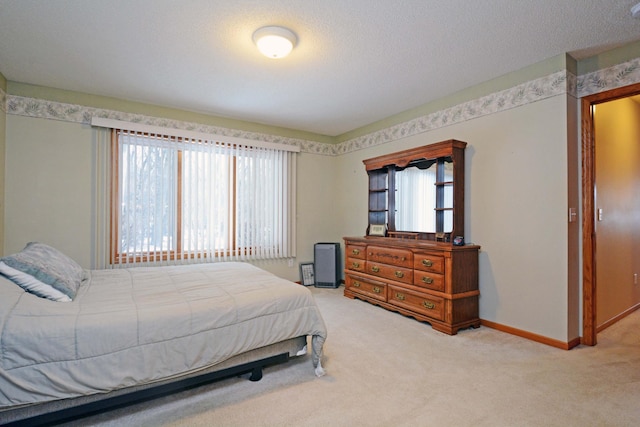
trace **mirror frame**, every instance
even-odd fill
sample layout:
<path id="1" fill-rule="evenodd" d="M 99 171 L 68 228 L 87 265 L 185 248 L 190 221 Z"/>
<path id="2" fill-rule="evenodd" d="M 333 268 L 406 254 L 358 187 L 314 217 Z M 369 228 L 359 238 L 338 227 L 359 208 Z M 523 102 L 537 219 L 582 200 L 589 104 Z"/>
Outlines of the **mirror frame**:
<path id="1" fill-rule="evenodd" d="M 455 236 L 464 236 L 464 193 L 465 171 L 465 150 L 467 143 L 462 141 L 452 139 L 444 141 L 363 160 L 369 179 L 369 224 L 365 234 L 369 235 L 371 224 L 379 224 L 379 219 L 372 222 L 372 218 L 381 218 L 383 212 L 386 220 L 387 236 L 392 237 L 451 242 Z M 395 223 L 396 210 L 395 201 L 396 188 L 395 183 L 396 168 L 405 168 L 412 162 L 423 160 L 437 160 L 450 157 L 453 163 L 453 205 L 451 209 L 453 213 L 452 231 L 448 232 L 437 230 L 433 232 L 418 232 L 411 230 L 396 230 Z M 383 189 L 373 187 L 373 182 L 386 181 L 387 188 Z M 386 198 L 383 209 L 379 209 L 382 197 Z M 435 210 L 444 208 L 438 205 L 441 201 L 436 200 Z"/>

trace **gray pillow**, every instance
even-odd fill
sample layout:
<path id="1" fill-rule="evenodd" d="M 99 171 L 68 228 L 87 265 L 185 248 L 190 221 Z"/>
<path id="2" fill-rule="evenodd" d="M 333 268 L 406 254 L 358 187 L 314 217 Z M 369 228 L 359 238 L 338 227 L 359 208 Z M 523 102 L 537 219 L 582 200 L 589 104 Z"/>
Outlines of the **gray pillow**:
<path id="1" fill-rule="evenodd" d="M 36 242 L 30 242 L 21 252 L 1 258 L 0 260 L 10 267 L 33 277 L 43 283 L 51 286 L 73 300 L 81 283 L 86 277 L 86 273 L 84 269 L 73 260 L 61 252 L 54 248 L 45 244 Z M 15 282 L 26 290 L 30 290 L 23 284 Z"/>

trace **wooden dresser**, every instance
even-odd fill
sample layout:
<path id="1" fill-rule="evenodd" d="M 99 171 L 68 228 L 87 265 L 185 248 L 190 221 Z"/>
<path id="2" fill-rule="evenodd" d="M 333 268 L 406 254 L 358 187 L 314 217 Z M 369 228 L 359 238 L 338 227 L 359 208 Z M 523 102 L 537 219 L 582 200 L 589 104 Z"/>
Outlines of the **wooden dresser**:
<path id="1" fill-rule="evenodd" d="M 453 246 L 449 243 L 369 236 L 365 237 L 345 237 L 345 297 L 358 298 L 431 324 L 434 329 L 452 335 L 456 334 L 459 329 L 480 326 L 478 303 L 479 294 L 478 285 L 478 255 L 480 247 L 476 245 Z"/>

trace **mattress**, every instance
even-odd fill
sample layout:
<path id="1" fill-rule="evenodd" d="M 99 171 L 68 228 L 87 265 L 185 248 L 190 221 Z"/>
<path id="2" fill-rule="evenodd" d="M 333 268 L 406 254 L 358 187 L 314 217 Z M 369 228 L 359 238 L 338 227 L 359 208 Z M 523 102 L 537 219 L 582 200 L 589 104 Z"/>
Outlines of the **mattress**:
<path id="1" fill-rule="evenodd" d="M 91 270 L 72 302 L 56 302 L 37 297 L 0 276 L 0 408 L 85 396 L 155 382 L 205 369 L 248 351 L 299 336 L 311 336 L 313 367 L 321 370 L 320 358 L 326 334 L 326 327 L 313 297 L 308 289 L 246 263 L 228 262 L 209 264 L 105 270 Z"/>

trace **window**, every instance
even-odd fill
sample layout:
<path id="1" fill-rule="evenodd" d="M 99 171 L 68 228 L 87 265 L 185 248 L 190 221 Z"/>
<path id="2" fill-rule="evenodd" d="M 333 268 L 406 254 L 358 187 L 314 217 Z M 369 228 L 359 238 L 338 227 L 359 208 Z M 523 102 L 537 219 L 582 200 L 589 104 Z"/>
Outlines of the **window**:
<path id="1" fill-rule="evenodd" d="M 295 180 L 295 153 L 275 148 L 254 146 L 235 142 L 221 142 L 204 139 L 114 129 L 112 133 L 111 218 L 110 261 L 114 264 L 190 261 L 205 262 L 220 259 L 244 259 L 285 258 L 295 256 L 294 232 Z"/>

